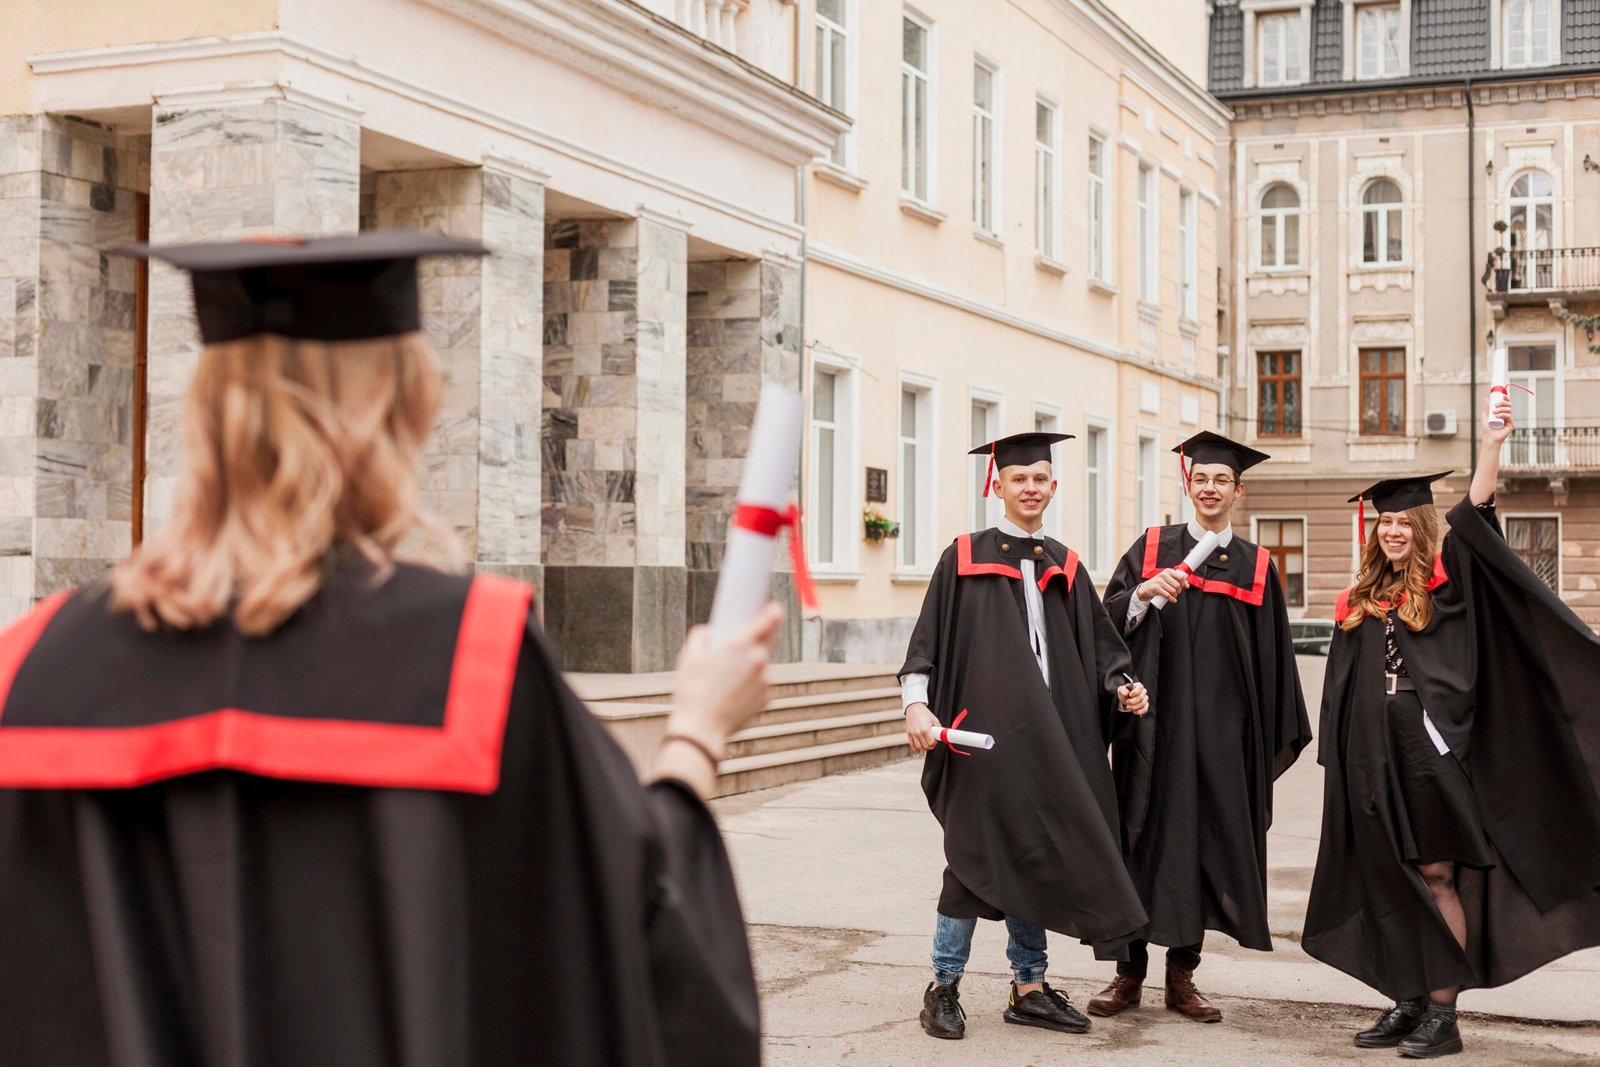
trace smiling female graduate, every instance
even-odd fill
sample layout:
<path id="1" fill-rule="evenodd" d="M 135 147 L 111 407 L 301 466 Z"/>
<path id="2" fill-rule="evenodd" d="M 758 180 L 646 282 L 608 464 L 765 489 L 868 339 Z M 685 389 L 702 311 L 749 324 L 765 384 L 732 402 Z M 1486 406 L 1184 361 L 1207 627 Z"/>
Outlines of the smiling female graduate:
<path id="1" fill-rule="evenodd" d="M 1461 1051 L 1455 1004 L 1460 990 L 1502 985 L 1572 951 L 1600 943 L 1600 660 L 1600 639 L 1507 547 L 1493 509 L 1500 450 L 1512 427 L 1509 402 L 1501 398 L 1486 414 L 1483 445 L 1467 496 L 1452 508 L 1442 531 L 1429 486 L 1445 474 L 1381 481 L 1352 499 L 1379 512 L 1376 533 L 1364 545 L 1355 585 L 1338 597 L 1323 700 L 1318 759 L 1326 766 L 1321 842 L 1302 939 L 1305 951 L 1391 996 L 1397 1004 L 1353 1040 L 1359 1047 L 1399 1047 L 1402 1056 L 1429 1058 Z"/>
<path id="2" fill-rule="evenodd" d="M 942 826 L 947 864 L 937 908 L 932 981 L 925 990 L 921 1024 L 930 1036 L 958 1040 L 965 1032 L 958 990 L 978 918 L 1007 921 L 1014 984 L 1003 1017 L 1008 1022 L 1077 1034 L 1090 1029 L 1089 1020 L 1046 983 L 1046 928 L 1094 944 L 1097 955 L 1113 959 L 1144 924 L 1145 915 L 1123 866 L 1116 840 L 1116 797 L 1103 750 L 1117 707 L 1139 715 L 1148 707 L 1143 687 L 1128 678 L 1129 655 L 1076 553 L 1040 531 L 1045 510 L 1056 491 L 1050 447 L 1071 435 L 1025 432 L 973 450 L 991 458 L 985 486 L 1001 495 L 1006 512 L 997 526 L 960 536 L 944 551 L 930 582 L 901 672 L 908 741 L 913 750 L 926 753 L 921 785 Z M 974 754 L 934 743 L 928 729 L 942 725 L 991 734 L 995 747 Z"/>
<path id="3" fill-rule="evenodd" d="M 762 704 L 776 608 L 715 649 L 698 630 L 684 650 L 676 700 L 648 787 L 562 678 L 530 609 L 531 587 L 493 575 L 464 576 L 398 560 L 404 538 L 426 524 L 417 507 L 423 447 L 439 410 L 443 374 L 419 331 L 418 259 L 483 254 L 482 245 L 399 230 L 305 241 L 221 243 L 139 250 L 191 271 L 203 346 L 185 404 L 181 477 L 172 517 L 101 582 L 51 597 L 0 636 L 0 1065 L 140 1067 L 614 1065 L 759 1063 L 757 995 L 734 883 L 717 829 L 704 805 L 726 737 Z"/>

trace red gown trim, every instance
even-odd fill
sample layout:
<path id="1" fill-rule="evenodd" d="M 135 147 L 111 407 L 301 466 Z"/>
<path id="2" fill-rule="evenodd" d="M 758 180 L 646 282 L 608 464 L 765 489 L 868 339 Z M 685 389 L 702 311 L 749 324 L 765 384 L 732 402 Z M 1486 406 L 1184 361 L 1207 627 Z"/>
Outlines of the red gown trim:
<path id="1" fill-rule="evenodd" d="M 992 574 L 1021 579 L 1022 575 L 1020 568 L 998 563 L 974 563 L 972 559 L 971 534 L 962 534 L 957 537 L 958 559 L 958 575 L 963 576 Z"/>
<path id="2" fill-rule="evenodd" d="M 1435 555 L 1433 572 L 1426 587 L 1431 591 L 1446 583 L 1449 579 L 1443 560 L 1442 552 Z M 1337 593 L 1335 601 L 1334 622 L 1341 622 L 1350 615 L 1349 598 L 1354 587 L 1348 587 Z M 1379 601 L 1377 605 L 1387 611 L 1391 606 L 1388 602 Z M 1406 594 L 1402 592 L 1401 603 L 1406 599 Z"/>
<path id="3" fill-rule="evenodd" d="M 532 591 L 526 584 L 492 576 L 476 576 L 470 587 L 459 627 L 442 727 L 274 716 L 231 707 L 167 722 L 135 727 L 6 727 L 0 730 L 0 788 L 124 788 L 208 770 L 229 769 L 267 777 L 373 787 L 412 788 L 487 794 L 497 789 L 504 729 Z M 0 693 L 8 694 L 16 674 L 65 594 L 44 602 L 0 637 Z"/>
<path id="4" fill-rule="evenodd" d="M 1189 573 L 1188 584 L 1199 591 L 1229 596 L 1253 606 L 1260 606 L 1264 601 L 1270 555 L 1264 548 L 1256 546 L 1257 557 L 1251 587 L 1247 589 L 1215 579 L 1208 580 L 1195 573 Z M 1152 578 L 1163 569 L 1158 562 L 1161 527 L 1152 526 L 1147 529 L 1142 579 Z"/>
<path id="5" fill-rule="evenodd" d="M 1068 548 L 1064 567 L 1052 565 L 1046 569 L 1037 582 L 1041 591 L 1045 590 L 1051 578 L 1062 575 L 1065 579 L 1067 588 L 1066 592 L 1070 596 L 1078 568 L 1079 556 L 1074 550 Z"/>

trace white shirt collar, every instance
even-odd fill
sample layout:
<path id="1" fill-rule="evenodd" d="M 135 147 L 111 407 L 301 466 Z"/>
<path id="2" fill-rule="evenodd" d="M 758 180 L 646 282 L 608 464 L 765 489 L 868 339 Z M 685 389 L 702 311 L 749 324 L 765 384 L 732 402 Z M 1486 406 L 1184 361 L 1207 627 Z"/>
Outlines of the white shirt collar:
<path id="1" fill-rule="evenodd" d="M 1044 536 L 1043 527 L 1032 533 L 1027 532 L 1003 514 L 996 523 L 996 528 L 1002 533 L 1010 537 L 1037 539 Z"/>
<path id="2" fill-rule="evenodd" d="M 1189 533 L 1197 542 L 1202 539 L 1207 531 L 1195 520 L 1191 519 L 1187 525 Z M 1233 536 L 1231 524 L 1219 533 L 1219 545 L 1225 547 L 1230 544 Z"/>

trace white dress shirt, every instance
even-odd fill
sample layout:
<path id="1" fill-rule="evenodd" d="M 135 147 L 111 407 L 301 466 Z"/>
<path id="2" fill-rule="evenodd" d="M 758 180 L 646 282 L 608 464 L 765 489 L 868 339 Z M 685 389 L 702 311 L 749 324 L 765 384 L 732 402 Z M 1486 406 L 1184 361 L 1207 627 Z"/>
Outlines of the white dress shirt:
<path id="1" fill-rule="evenodd" d="M 1050 681 L 1043 606 L 1043 595 L 1037 583 L 1036 561 L 1030 558 L 1021 558 L 1018 562 L 1021 573 L 1031 649 L 1047 686 Z M 908 674 L 901 678 L 903 711 L 915 703 L 928 703 L 929 674 L 917 672 Z M 1003 516 L 995 526 L 1003 536 L 1022 539 L 1042 537 L 1042 530 L 1030 533 Z"/>
<path id="2" fill-rule="evenodd" d="M 1135 592 L 1130 598 L 1124 629 L 1125 634 L 1133 632 L 1142 621 L 1150 605 Z M 1204 537 L 1207 531 L 1196 521 L 1192 519 L 1187 524 L 1189 534 L 1198 542 Z M 1218 547 L 1227 547 L 1231 542 L 1233 536 L 1231 524 L 1218 534 Z"/>

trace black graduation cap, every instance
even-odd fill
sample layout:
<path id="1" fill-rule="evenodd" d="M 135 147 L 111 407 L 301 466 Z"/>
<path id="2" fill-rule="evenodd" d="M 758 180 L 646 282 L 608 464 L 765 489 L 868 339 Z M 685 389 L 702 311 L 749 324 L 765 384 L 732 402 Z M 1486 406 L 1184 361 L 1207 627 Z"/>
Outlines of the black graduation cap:
<path id="1" fill-rule="evenodd" d="M 1171 450 L 1180 457 L 1180 467 L 1183 467 L 1183 459 L 1187 458 L 1188 463 L 1225 464 L 1234 470 L 1236 475 L 1241 475 L 1246 470 L 1270 458 L 1269 455 L 1208 430 L 1194 435 Z M 1187 482 L 1187 469 L 1183 474 Z"/>
<path id="2" fill-rule="evenodd" d="M 1382 480 L 1368 487 L 1346 502 L 1359 504 L 1358 525 L 1361 543 L 1367 542 L 1364 518 L 1366 501 L 1371 500 L 1378 512 L 1397 512 L 1434 503 L 1432 483 L 1451 475 L 1453 470 L 1434 474 Z"/>
<path id="3" fill-rule="evenodd" d="M 167 246 L 129 245 L 115 251 L 133 257 L 159 259 L 191 273 L 197 317 L 203 342 L 218 343 L 266 333 L 319 341 L 349 341 L 397 335 L 421 329 L 416 263 L 420 257 L 447 255 L 485 256 L 489 251 L 478 242 L 400 229 L 389 229 L 342 236 L 308 239 L 273 237 Z"/>
<path id="4" fill-rule="evenodd" d="M 984 485 L 984 496 L 988 495 L 995 470 L 1014 465 L 1027 466 L 1042 460 L 1051 461 L 1051 446 L 1056 443 L 1075 438 L 1071 434 L 1048 432 L 1028 432 L 1008 436 L 971 449 L 968 455 L 988 455 L 989 459 Z"/>

